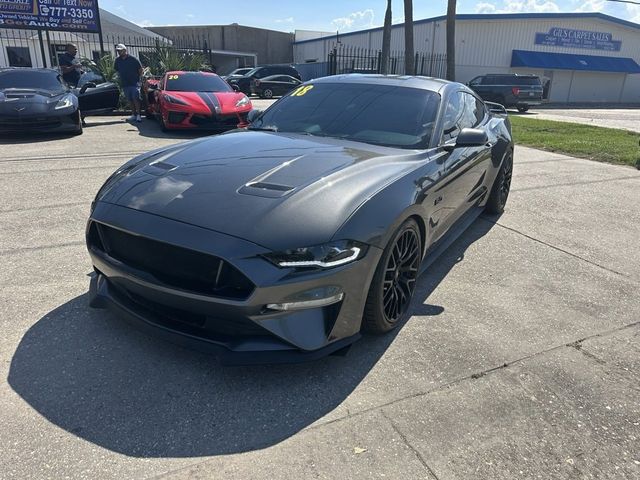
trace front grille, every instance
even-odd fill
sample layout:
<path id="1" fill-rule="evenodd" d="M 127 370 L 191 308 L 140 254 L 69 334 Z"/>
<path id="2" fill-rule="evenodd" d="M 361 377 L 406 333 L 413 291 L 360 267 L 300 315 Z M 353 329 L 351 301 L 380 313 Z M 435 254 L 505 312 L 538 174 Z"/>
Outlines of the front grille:
<path id="1" fill-rule="evenodd" d="M 52 128 L 59 127 L 62 123 L 61 119 L 54 117 L 26 117 L 24 118 L 16 116 L 15 117 L 9 116 L 0 116 L 0 127 L 15 127 L 42 128 Z"/>
<path id="2" fill-rule="evenodd" d="M 247 298 L 255 288 L 252 282 L 231 264 L 215 256 L 131 234 L 103 224 L 92 222 L 88 234 L 89 247 L 99 251 L 136 270 L 149 274 L 163 284 L 184 290 L 206 295 L 239 300 Z"/>

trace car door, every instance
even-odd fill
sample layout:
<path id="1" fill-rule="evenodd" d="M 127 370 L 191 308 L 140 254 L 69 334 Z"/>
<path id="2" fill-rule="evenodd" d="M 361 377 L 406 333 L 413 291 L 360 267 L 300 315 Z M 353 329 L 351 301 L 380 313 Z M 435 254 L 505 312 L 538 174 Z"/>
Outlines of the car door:
<path id="1" fill-rule="evenodd" d="M 269 83 L 275 95 L 280 96 L 286 93 L 288 89 L 287 77 L 283 75 L 278 75 L 271 78 Z"/>
<path id="2" fill-rule="evenodd" d="M 118 107 L 120 93 L 117 84 L 110 82 L 106 82 L 101 75 L 93 74 L 92 75 L 84 74 L 81 78 L 74 92 L 78 97 L 80 110 L 84 116 L 97 113 L 113 111 Z"/>
<path id="3" fill-rule="evenodd" d="M 443 200 L 443 207 L 446 211 L 446 216 L 443 216 L 442 228 L 445 231 L 468 210 L 475 205 L 486 191 L 485 180 L 486 173 L 489 166 L 491 151 L 490 144 L 479 146 L 450 148 L 455 142 L 460 131 L 464 128 L 484 128 L 487 120 L 486 110 L 483 103 L 472 94 L 462 91 L 452 92 L 447 102 L 441 141 L 442 148 L 448 146 L 444 163 L 447 180 L 442 194 Z"/>

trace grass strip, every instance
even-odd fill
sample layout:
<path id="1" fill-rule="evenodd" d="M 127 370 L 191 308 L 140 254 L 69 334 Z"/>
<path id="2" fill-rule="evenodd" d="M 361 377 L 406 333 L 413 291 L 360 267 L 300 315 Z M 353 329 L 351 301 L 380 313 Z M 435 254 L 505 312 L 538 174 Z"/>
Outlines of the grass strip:
<path id="1" fill-rule="evenodd" d="M 640 168 L 640 133 L 617 129 L 599 127 L 573 123 L 544 120 L 515 115 L 510 115 L 514 140 L 516 144 L 602 162 L 634 166 Z"/>

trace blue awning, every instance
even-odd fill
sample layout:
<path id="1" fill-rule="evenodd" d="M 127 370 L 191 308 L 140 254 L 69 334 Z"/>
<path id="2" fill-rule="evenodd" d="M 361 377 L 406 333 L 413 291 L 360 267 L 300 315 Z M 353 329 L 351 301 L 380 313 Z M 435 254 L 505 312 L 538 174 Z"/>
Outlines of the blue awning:
<path id="1" fill-rule="evenodd" d="M 607 72 L 640 73 L 640 66 L 633 58 L 570 54 L 516 50 L 512 50 L 511 67 L 527 67 L 534 68 L 576 70 Z"/>

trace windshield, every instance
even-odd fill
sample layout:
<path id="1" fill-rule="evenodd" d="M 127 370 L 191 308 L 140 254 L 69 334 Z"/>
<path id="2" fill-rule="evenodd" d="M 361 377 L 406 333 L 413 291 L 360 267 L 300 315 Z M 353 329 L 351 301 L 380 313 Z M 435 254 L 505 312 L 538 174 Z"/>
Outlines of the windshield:
<path id="1" fill-rule="evenodd" d="M 177 74 L 171 74 L 167 75 L 166 91 L 192 92 L 229 92 L 233 90 L 226 82 L 217 76 L 198 73 L 181 73 Z"/>
<path id="2" fill-rule="evenodd" d="M 58 73 L 54 71 L 38 70 L 13 70 L 0 72 L 0 90 L 8 89 L 12 88 L 16 89 L 43 90 L 56 94 L 62 93 L 68 90 L 68 88 Z"/>
<path id="3" fill-rule="evenodd" d="M 392 147 L 419 149 L 428 148 L 440 101 L 440 97 L 437 93 L 426 90 L 386 85 L 322 83 L 301 86 L 266 110 L 250 127 L 321 136 L 334 137 Z"/>

